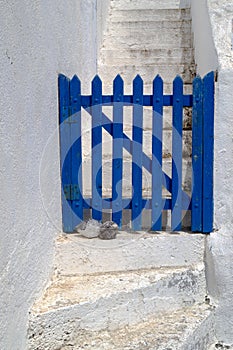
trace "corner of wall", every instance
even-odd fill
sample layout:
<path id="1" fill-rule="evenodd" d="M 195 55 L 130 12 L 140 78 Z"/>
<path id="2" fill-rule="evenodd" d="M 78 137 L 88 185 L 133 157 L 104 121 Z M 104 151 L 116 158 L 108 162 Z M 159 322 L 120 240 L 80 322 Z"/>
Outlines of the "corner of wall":
<path id="1" fill-rule="evenodd" d="M 214 42 L 209 13 L 207 4 L 207 0 L 191 0 L 191 11 L 192 23 L 194 46 L 195 56 L 195 60 L 197 67 L 197 73 L 200 75 L 205 75 L 210 71 L 214 71 L 218 69 L 218 60 L 217 53 Z"/>

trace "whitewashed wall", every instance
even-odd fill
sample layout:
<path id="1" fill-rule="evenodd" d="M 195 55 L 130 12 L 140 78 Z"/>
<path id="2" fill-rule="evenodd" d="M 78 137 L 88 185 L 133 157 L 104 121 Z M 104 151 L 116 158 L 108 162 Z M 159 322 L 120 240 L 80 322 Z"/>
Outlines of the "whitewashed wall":
<path id="1" fill-rule="evenodd" d="M 25 350 L 28 310 L 48 279 L 52 267 L 54 238 L 61 229 L 59 162 L 58 138 L 55 131 L 58 123 L 57 106 L 57 75 L 61 72 L 69 76 L 77 73 L 87 84 L 96 72 L 97 30 L 96 0 L 64 1 L 66 0 L 50 1 L 13 0 L 0 2 L 1 17 L 0 26 L 0 64 L 1 68 L 0 91 L 0 147 L 1 151 L 0 166 L 1 200 L 0 215 L 1 219 L 0 250 L 0 350 Z M 50 138 L 52 142 L 52 147 L 45 147 Z"/>
<path id="2" fill-rule="evenodd" d="M 218 306 L 216 313 L 216 335 L 218 340 L 229 344 L 233 344 L 233 280 L 232 276 L 233 266 L 233 164 L 233 100 L 232 96 L 233 86 L 233 53 L 231 45 L 232 33 L 233 5 L 232 1 L 226 0 L 192 0 L 193 27 L 194 31 L 195 53 L 198 71 L 202 75 L 211 70 L 218 69 L 218 79 L 216 86 L 215 130 L 214 185 L 214 205 L 215 211 L 214 216 L 215 220 L 214 224 L 215 230 L 208 239 L 207 258 L 207 274 L 209 290 L 213 300 Z"/>
<path id="3" fill-rule="evenodd" d="M 110 4 L 110 0 L 97 0 L 97 24 L 98 28 L 97 33 L 98 33 L 97 42 L 97 47 L 98 53 L 99 55 L 100 48 L 102 43 L 103 35 L 103 34 L 106 30 L 107 19 L 109 11 Z"/>

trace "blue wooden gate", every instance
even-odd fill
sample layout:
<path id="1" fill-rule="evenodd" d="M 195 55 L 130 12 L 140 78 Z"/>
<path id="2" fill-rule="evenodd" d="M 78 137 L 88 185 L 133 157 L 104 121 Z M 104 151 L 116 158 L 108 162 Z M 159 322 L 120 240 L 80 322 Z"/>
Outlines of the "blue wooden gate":
<path id="1" fill-rule="evenodd" d="M 83 218 L 83 209 L 92 209 L 92 218 L 101 221 L 103 209 L 112 209 L 112 220 L 122 227 L 122 209 L 131 209 L 132 230 L 140 230 L 142 222 L 142 210 L 151 208 L 151 231 L 157 231 L 162 230 L 162 211 L 171 210 L 171 230 L 176 231 L 182 229 L 182 210 L 191 210 L 191 231 L 207 233 L 212 231 L 213 227 L 213 139 L 214 117 L 214 73 L 210 72 L 203 79 L 196 77 L 193 81 L 193 95 L 183 94 L 183 81 L 178 75 L 173 82 L 173 95 L 163 95 L 163 81 L 159 75 L 153 80 L 153 95 L 143 95 L 143 81 L 139 75 L 133 80 L 133 95 L 124 95 L 123 91 L 124 85 L 122 78 L 118 75 L 113 82 L 113 95 L 102 95 L 102 83 L 98 75 L 92 80 L 92 92 L 90 96 L 81 94 L 81 83 L 76 75 L 71 80 L 63 75 L 59 75 L 59 109 L 62 197 L 62 204 L 63 226 L 64 232 L 73 232 L 74 228 Z M 83 194 L 82 177 L 82 137 L 81 118 L 82 108 L 92 115 L 92 174 L 92 198 L 85 198 Z M 184 107 L 192 107 L 192 193 L 191 198 L 182 188 L 182 146 L 183 112 Z M 102 133 L 103 127 L 112 137 L 112 197 L 105 199 L 102 194 Z M 163 111 L 163 106 L 172 106 L 172 177 L 165 174 L 162 169 Z M 132 198 L 123 198 L 121 185 L 116 192 L 117 184 L 122 183 L 123 169 L 123 147 L 132 155 L 132 188 L 136 189 L 133 193 Z M 148 157 L 143 151 L 143 106 L 152 106 L 152 158 Z M 133 105 L 133 111 L 132 140 L 123 131 L 125 105 Z M 151 174 L 152 184 L 151 198 L 142 198 L 142 170 L 143 166 Z M 102 111 L 102 107 L 107 105 L 113 107 L 113 118 L 112 122 Z M 163 186 L 170 192 L 172 198 L 163 198 L 162 193 Z"/>

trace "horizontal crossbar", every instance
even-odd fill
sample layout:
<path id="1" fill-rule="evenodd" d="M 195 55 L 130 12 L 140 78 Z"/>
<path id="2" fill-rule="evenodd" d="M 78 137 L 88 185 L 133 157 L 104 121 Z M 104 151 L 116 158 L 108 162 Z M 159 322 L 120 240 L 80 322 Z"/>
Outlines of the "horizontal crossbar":
<path id="1" fill-rule="evenodd" d="M 102 198 L 102 208 L 105 209 L 112 209 L 112 198 Z M 143 198 L 142 201 L 142 208 L 147 209 L 152 209 L 152 202 L 151 198 Z M 123 198 L 122 201 L 122 208 L 120 209 L 132 209 L 132 201 L 131 199 Z M 83 208 L 88 209 L 92 209 L 92 199 L 90 198 L 84 198 L 83 201 Z M 171 210 L 172 206 L 171 199 L 167 198 L 163 199 L 164 203 L 163 208 L 163 210 Z M 191 205 L 190 202 L 188 208 L 184 196 L 183 198 L 183 206 L 184 210 L 191 210 Z M 80 201 L 76 203 L 79 205 Z"/>
<path id="2" fill-rule="evenodd" d="M 83 95 L 85 96 L 81 96 L 81 106 L 85 108 L 91 107 L 93 104 L 92 100 L 92 96 Z M 104 95 L 103 97 L 102 95 L 102 100 L 101 104 L 103 105 L 110 106 L 115 102 L 113 98 L 113 95 Z M 193 103 L 193 96 L 191 95 L 183 95 L 183 107 L 192 107 Z M 163 106 L 173 106 L 173 95 L 163 95 Z M 143 95 L 143 106 L 152 106 L 153 104 L 153 95 Z M 133 103 L 133 95 L 124 95 L 123 98 L 123 104 L 126 105 L 132 105 Z M 98 104 L 98 100 L 94 103 Z"/>

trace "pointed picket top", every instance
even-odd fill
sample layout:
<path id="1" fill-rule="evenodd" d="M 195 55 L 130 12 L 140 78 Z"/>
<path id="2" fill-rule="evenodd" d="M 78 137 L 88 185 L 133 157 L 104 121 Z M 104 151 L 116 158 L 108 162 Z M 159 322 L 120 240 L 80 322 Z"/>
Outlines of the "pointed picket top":
<path id="1" fill-rule="evenodd" d="M 71 98 L 77 98 L 77 95 L 79 95 L 81 91 L 81 82 L 79 78 L 76 76 L 78 75 L 74 75 L 70 82 Z"/>
<path id="2" fill-rule="evenodd" d="M 163 85 L 163 80 L 159 74 L 157 74 L 153 81 L 153 84 L 158 83 L 162 83 Z"/>
<path id="3" fill-rule="evenodd" d="M 62 80 L 62 79 L 65 80 L 69 80 L 69 78 L 63 74 L 61 72 L 58 76 L 58 78 Z"/>
<path id="4" fill-rule="evenodd" d="M 123 90 L 124 82 L 121 76 L 118 74 L 115 78 L 113 82 L 113 89 L 115 93 L 119 93 L 123 94 Z"/>
<path id="5" fill-rule="evenodd" d="M 77 75 L 74 75 L 72 79 L 71 80 L 72 83 L 77 84 L 81 84 L 81 81 Z"/>
<path id="6" fill-rule="evenodd" d="M 176 101 L 177 103 L 181 102 L 181 98 L 180 98 L 182 94 L 182 99 L 183 97 L 183 82 L 182 78 L 178 75 L 173 81 L 173 96 L 176 97 L 174 96 L 179 96 L 179 98 L 177 98 L 173 99 L 174 103 Z"/>
<path id="7" fill-rule="evenodd" d="M 141 76 L 139 74 L 137 75 L 136 76 L 133 81 L 134 86 L 136 84 L 143 84 L 143 80 Z"/>
<path id="8" fill-rule="evenodd" d="M 153 95 L 157 94 L 156 93 L 156 92 L 161 93 L 159 92 L 163 93 L 163 80 L 160 76 L 159 74 L 154 78 L 153 83 Z M 156 101 L 159 102 L 161 101 Z"/>
<path id="9" fill-rule="evenodd" d="M 115 78 L 114 81 L 114 83 L 120 84 L 124 84 L 122 83 L 124 82 L 123 79 L 119 73 Z"/>
<path id="10" fill-rule="evenodd" d="M 58 77 L 58 84 L 60 92 L 61 94 L 61 89 L 68 89 L 67 85 L 68 86 L 70 82 L 70 79 L 64 75 L 63 74 L 59 74 Z"/>
<path id="11" fill-rule="evenodd" d="M 173 84 L 182 85 L 183 85 L 183 80 L 180 75 L 177 75 L 173 81 Z"/>
<path id="12" fill-rule="evenodd" d="M 99 92 L 102 91 L 102 82 L 99 76 L 97 75 L 93 78 L 92 83 L 92 90 L 96 89 L 95 90 L 96 92 L 99 91 Z"/>
<path id="13" fill-rule="evenodd" d="M 206 80 L 212 80 L 214 83 L 214 72 L 212 71 L 208 73 L 204 76 L 203 80 L 205 81 Z"/>

